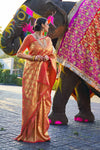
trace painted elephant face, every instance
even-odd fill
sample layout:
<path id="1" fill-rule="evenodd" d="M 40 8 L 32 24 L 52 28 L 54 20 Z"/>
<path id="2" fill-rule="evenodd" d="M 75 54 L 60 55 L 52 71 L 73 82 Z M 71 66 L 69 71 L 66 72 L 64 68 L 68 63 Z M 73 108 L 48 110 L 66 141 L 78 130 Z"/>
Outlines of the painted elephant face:
<path id="1" fill-rule="evenodd" d="M 50 0 L 40 0 L 34 1 L 36 0 L 28 0 L 18 9 L 13 18 L 8 25 L 2 34 L 1 41 L 2 50 L 7 54 L 10 55 L 15 55 L 23 40 L 26 35 L 26 34 L 31 33 L 33 32 L 32 28 L 33 28 L 34 23 L 37 18 L 42 17 L 48 18 L 50 16 L 52 17 L 50 18 L 52 22 L 54 18 L 54 22 L 51 23 L 53 24 L 50 24 L 50 29 L 48 34 L 52 39 L 57 38 L 64 33 L 65 29 L 67 25 L 67 15 L 65 11 L 58 6 L 61 5 L 62 2 L 59 0 L 57 1 L 60 3 L 56 4 L 56 2 L 57 0 L 54 1 Z M 51 15 L 54 14 L 53 16 Z"/>

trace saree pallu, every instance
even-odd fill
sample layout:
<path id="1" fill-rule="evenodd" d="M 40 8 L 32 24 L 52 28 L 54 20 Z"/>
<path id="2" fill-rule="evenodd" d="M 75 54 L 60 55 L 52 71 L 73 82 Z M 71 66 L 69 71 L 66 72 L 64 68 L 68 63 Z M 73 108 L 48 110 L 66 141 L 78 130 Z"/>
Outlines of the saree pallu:
<path id="1" fill-rule="evenodd" d="M 22 108 L 22 127 L 20 135 L 15 139 L 19 141 L 30 142 L 34 143 L 37 142 L 42 142 L 50 140 L 50 138 L 48 134 L 49 122 L 48 115 L 50 111 L 51 107 L 51 93 L 52 87 L 54 83 L 56 76 L 56 62 L 55 57 L 52 52 L 52 46 L 47 40 L 47 46 L 45 50 L 41 48 L 41 47 L 37 41 L 31 36 L 33 35 L 28 35 L 28 38 L 25 39 L 24 44 L 26 44 L 24 47 L 27 47 L 27 42 L 28 40 L 28 43 L 30 42 L 31 44 L 28 44 L 29 49 L 30 54 L 33 55 L 43 55 L 41 56 L 48 55 L 50 59 L 49 63 L 48 61 L 45 62 L 41 61 L 26 61 L 26 62 L 23 75 L 22 85 L 22 95 L 23 99 Z M 24 49 L 23 46 L 22 45 L 21 51 L 25 50 Z M 31 39 L 31 43 L 30 40 L 30 38 Z"/>
<path id="2" fill-rule="evenodd" d="M 100 92 L 100 0 L 84 0 L 79 7 L 77 11 L 74 15 L 70 21 L 69 25 L 68 30 L 65 34 L 57 54 L 57 60 L 63 65 L 69 68 L 84 80 L 90 85 L 98 91 Z"/>

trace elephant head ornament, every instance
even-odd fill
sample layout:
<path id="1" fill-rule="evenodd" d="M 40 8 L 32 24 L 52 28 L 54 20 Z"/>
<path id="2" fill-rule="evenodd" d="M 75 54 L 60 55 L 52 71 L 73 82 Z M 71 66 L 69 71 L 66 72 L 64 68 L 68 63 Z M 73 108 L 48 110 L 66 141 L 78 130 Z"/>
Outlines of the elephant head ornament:
<path id="1" fill-rule="evenodd" d="M 11 55 L 15 55 L 23 40 L 27 33 L 33 32 L 33 30 L 32 30 L 35 20 L 40 17 L 44 17 L 50 19 L 50 15 L 52 20 L 54 17 L 54 22 L 50 22 L 53 24 L 50 24 L 50 29 L 48 35 L 53 39 L 59 38 L 65 31 L 68 24 L 67 12 L 64 9 L 66 4 L 66 5 L 68 8 L 67 3 L 65 3 L 63 5 L 63 2 L 59 0 L 26 0 L 16 12 L 13 18 L 10 22 L 5 29 L 2 34 L 1 41 L 1 45 L 2 49 L 6 54 Z M 73 2 L 71 7 L 70 8 L 76 3 Z M 69 2 L 68 4 L 70 4 Z"/>

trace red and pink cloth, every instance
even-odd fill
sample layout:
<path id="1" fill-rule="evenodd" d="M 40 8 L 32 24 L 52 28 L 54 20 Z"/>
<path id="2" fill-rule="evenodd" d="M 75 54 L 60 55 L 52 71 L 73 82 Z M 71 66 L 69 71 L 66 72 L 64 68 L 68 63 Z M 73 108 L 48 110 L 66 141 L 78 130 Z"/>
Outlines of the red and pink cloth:
<path id="1" fill-rule="evenodd" d="M 77 11 L 74 15 L 69 24 L 68 30 L 65 34 L 59 49 L 57 54 L 58 60 L 61 64 L 69 68 L 74 72 L 80 76 L 82 78 L 89 84 L 93 87 L 100 92 L 100 0 L 84 0 L 79 7 Z"/>

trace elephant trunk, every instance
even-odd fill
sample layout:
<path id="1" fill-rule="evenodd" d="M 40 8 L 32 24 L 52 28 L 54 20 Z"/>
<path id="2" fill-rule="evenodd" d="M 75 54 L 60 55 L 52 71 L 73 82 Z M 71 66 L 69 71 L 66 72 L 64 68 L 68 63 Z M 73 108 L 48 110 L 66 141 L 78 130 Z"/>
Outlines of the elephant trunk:
<path id="1" fill-rule="evenodd" d="M 29 16 L 26 12 L 26 6 L 24 5 L 22 5 L 16 13 L 13 18 L 5 29 L 2 34 L 1 41 L 1 47 L 4 52 L 9 55 L 15 55 L 19 48 L 25 35 L 23 35 L 24 31 L 23 33 L 23 29 L 26 25 L 27 24 L 31 21 L 31 17 L 29 17 Z"/>
<path id="2" fill-rule="evenodd" d="M 7 27 L 2 34 L 1 41 L 1 47 L 4 52 L 9 55 L 13 55 L 16 54 L 17 51 L 20 46 L 21 42 L 21 40 L 20 36 L 16 36 L 16 39 L 14 36 L 15 31 L 12 33 L 10 29 L 8 29 L 8 25 Z"/>

